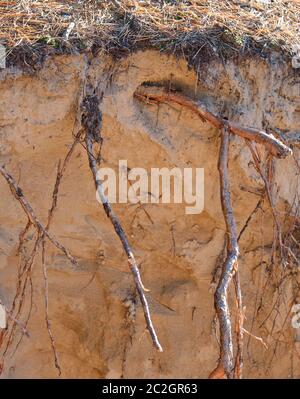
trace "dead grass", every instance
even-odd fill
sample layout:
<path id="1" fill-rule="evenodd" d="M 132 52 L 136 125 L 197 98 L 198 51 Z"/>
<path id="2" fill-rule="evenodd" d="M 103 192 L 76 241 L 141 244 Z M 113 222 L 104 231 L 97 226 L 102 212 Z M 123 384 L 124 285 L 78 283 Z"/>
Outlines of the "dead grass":
<path id="1" fill-rule="evenodd" d="M 197 58 L 204 53 L 224 56 L 252 52 L 265 54 L 274 49 L 281 50 L 287 54 L 292 54 L 295 45 L 300 45 L 300 4 L 298 0 L 269 0 L 209 1 L 195 0 L 187 1 L 167 0 L 137 1 L 131 0 L 115 1 L 53 1 L 22 0 L 18 1 L 0 1 L 0 42 L 12 49 L 26 46 L 34 49 L 41 45 L 46 45 L 60 51 L 73 50 L 77 51 L 92 48 L 102 48 L 116 55 L 121 55 L 140 48 L 153 48 L 185 56 L 192 63 L 197 62 Z M 66 41 L 68 28 L 72 28 Z"/>

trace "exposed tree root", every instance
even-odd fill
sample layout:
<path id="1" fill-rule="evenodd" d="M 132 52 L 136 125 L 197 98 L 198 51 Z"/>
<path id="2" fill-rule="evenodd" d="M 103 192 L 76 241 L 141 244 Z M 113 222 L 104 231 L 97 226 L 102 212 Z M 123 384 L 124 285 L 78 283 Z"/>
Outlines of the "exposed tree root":
<path id="1" fill-rule="evenodd" d="M 213 126 L 222 130 L 219 163 L 219 168 L 222 206 L 227 232 L 227 254 L 215 293 L 215 306 L 219 321 L 220 333 L 220 355 L 218 365 L 214 371 L 210 374 L 210 378 L 241 378 L 243 363 L 243 335 L 246 330 L 243 328 L 244 314 L 237 260 L 239 254 L 238 241 L 251 218 L 252 214 L 238 237 L 230 199 L 230 192 L 228 170 L 228 162 L 229 140 L 230 132 L 245 139 L 251 150 L 255 165 L 265 184 L 265 189 L 272 212 L 276 229 L 274 233 L 279 242 L 280 250 L 282 246 L 281 227 L 275 209 L 268 177 L 261 170 L 259 159 L 252 146 L 252 142 L 264 145 L 270 154 L 278 158 L 284 158 L 292 153 L 291 149 L 279 139 L 273 135 L 260 130 L 248 127 L 244 127 L 237 123 L 229 121 L 215 115 L 206 109 L 205 105 L 198 101 L 193 100 L 180 93 L 169 90 L 165 88 L 152 85 L 143 85 L 134 94 L 135 98 L 146 103 L 174 102 L 189 109 L 200 117 L 201 121 L 208 122 Z M 234 363 L 230 314 L 227 299 L 227 290 L 233 277 L 234 281 L 237 307 L 236 332 L 237 337 L 236 342 L 237 349 Z M 299 138 L 296 134 L 294 138 L 290 136 L 289 143 L 298 144 Z M 262 198 L 254 211 L 255 212 L 261 204 Z M 276 242 L 273 249 L 276 250 Z"/>
<path id="2" fill-rule="evenodd" d="M 44 282 L 44 288 L 45 310 L 45 317 L 46 325 L 51 344 L 52 349 L 54 357 L 54 362 L 55 366 L 58 371 L 58 375 L 60 376 L 62 372 L 55 343 L 55 340 L 52 332 L 50 319 L 49 316 L 49 293 L 48 278 L 47 267 L 45 261 L 45 242 L 43 242 L 42 247 L 42 263 Z"/>
<path id="3" fill-rule="evenodd" d="M 243 332 L 249 335 L 249 337 L 251 337 L 260 342 L 261 342 L 261 344 L 265 347 L 263 348 L 268 349 L 268 346 L 267 345 L 261 337 L 258 337 L 251 333 L 247 330 L 244 328 L 243 327 Z"/>
<path id="4" fill-rule="evenodd" d="M 235 289 L 236 301 L 237 305 L 236 328 L 236 333 L 237 351 L 235 359 L 234 374 L 234 378 L 238 379 L 242 379 L 243 361 L 243 338 L 244 330 L 243 326 L 244 322 L 244 312 L 242 300 L 242 295 L 240 281 L 239 271 L 237 269 L 233 278 Z"/>
<path id="5" fill-rule="evenodd" d="M 269 203 L 273 218 L 275 226 L 274 232 L 273 253 L 273 258 L 275 258 L 275 254 L 278 241 L 281 257 L 280 261 L 283 262 L 284 257 L 282 250 L 283 246 L 282 245 L 282 234 L 281 227 L 276 210 L 272 194 L 271 184 L 273 171 L 272 170 L 272 159 L 268 159 L 268 164 L 269 170 L 265 173 L 262 167 L 262 163 L 252 143 L 247 140 L 246 142 L 251 152 L 255 167 L 257 171 L 261 177 L 264 183 L 266 195 Z"/>
<path id="6" fill-rule="evenodd" d="M 138 294 L 143 308 L 146 324 L 152 340 L 153 344 L 158 351 L 162 352 L 163 350 L 158 338 L 152 322 L 148 302 L 144 292 L 146 291 L 143 285 L 137 263 L 134 256 L 126 235 L 117 216 L 114 213 L 110 204 L 103 191 L 102 184 L 97 175 L 97 164 L 94 152 L 94 142 L 102 142 L 101 133 L 101 124 L 102 116 L 99 110 L 98 98 L 94 95 L 92 96 L 87 96 L 84 100 L 83 106 L 84 108 L 84 112 L 82 120 L 82 124 L 86 131 L 86 147 L 90 169 L 92 173 L 96 189 L 102 202 L 104 210 L 121 242 L 125 253 L 128 259 L 129 266 L 132 273 Z"/>
<path id="7" fill-rule="evenodd" d="M 19 270 L 16 294 L 12 305 L 11 314 L 14 310 L 16 305 L 17 298 L 20 297 L 19 303 L 13 319 L 18 320 L 23 307 L 28 281 L 32 281 L 30 275 L 34 261 L 40 246 L 45 237 L 54 245 L 66 255 L 73 265 L 77 265 L 77 261 L 61 243 L 53 236 L 48 231 L 48 227 L 44 227 L 43 225 L 36 216 L 30 204 L 24 195 L 21 189 L 17 184 L 14 178 L 7 172 L 5 168 L 0 166 L 0 172 L 7 182 L 14 197 L 21 205 L 28 218 L 27 224 L 25 228 L 22 232 L 19 238 L 19 243 L 18 252 L 21 250 L 25 236 L 31 225 L 34 225 L 37 231 L 37 238 L 30 256 L 26 261 L 23 267 Z M 15 328 L 17 324 L 14 322 L 10 331 L 5 349 L 3 353 L 3 362 L 14 336 Z M 32 303 L 31 303 L 28 315 L 25 324 L 26 329 L 30 316 L 32 307 Z M 24 334 L 22 334 L 20 339 L 17 344 L 15 350 L 17 349 L 22 339 Z M 55 354 L 55 365 L 57 362 L 57 357 Z M 48 333 L 49 331 L 49 323 L 47 323 Z M 52 337 L 51 330 L 48 336 Z M 46 323 L 48 318 L 46 314 Z M 60 368 L 58 368 L 60 374 Z M 25 275 L 23 280 L 23 275 Z"/>
<path id="8" fill-rule="evenodd" d="M 220 193 L 222 208 L 226 226 L 226 258 L 219 258 L 222 268 L 215 294 L 215 307 L 219 322 L 220 334 L 220 352 L 218 364 L 214 371 L 210 374 L 210 378 L 241 378 L 243 365 L 243 334 L 246 333 L 263 343 L 261 339 L 251 334 L 243 328 L 244 316 L 240 279 L 238 271 L 238 260 L 239 252 L 238 241 L 251 218 L 261 204 L 261 200 L 247 221 L 239 236 L 237 230 L 231 202 L 228 161 L 230 133 L 237 135 L 245 139 L 250 148 L 256 169 L 265 183 L 265 193 L 268 199 L 272 212 L 275 226 L 275 243 L 272 253 L 276 252 L 278 241 L 281 254 L 281 261 L 289 257 L 298 260 L 288 243 L 284 241 L 279 220 L 275 208 L 272 192 L 271 182 L 272 178 L 272 156 L 268 161 L 268 171 L 263 171 L 261 159 L 251 142 L 262 144 L 273 157 L 284 158 L 293 152 L 285 143 L 298 146 L 300 142 L 299 134 L 284 136 L 277 131 L 279 139 L 273 135 L 258 129 L 242 126 L 235 122 L 229 121 L 213 114 L 199 101 L 195 101 L 179 93 L 161 87 L 149 86 L 142 86 L 134 94 L 138 100 L 148 103 L 173 102 L 189 109 L 196 114 L 203 122 L 207 122 L 222 131 L 218 168 L 220 179 Z M 16 326 L 20 327 L 23 333 L 14 350 L 18 348 L 24 334 L 27 334 L 27 324 L 30 317 L 32 305 L 32 287 L 31 274 L 35 259 L 41 245 L 42 247 L 42 265 L 44 281 L 45 299 L 45 321 L 53 352 L 55 365 L 60 375 L 61 370 L 54 337 L 52 332 L 49 314 L 49 294 L 47 266 L 45 260 L 45 247 L 47 239 L 62 252 L 74 264 L 78 263 L 69 251 L 48 232 L 57 205 L 59 186 L 68 162 L 81 136 L 85 134 L 85 146 L 91 171 L 96 189 L 102 202 L 103 208 L 122 244 L 123 249 L 126 254 L 143 310 L 147 328 L 156 349 L 163 351 L 152 322 L 149 308 L 138 266 L 126 235 L 119 220 L 115 214 L 103 191 L 102 184 L 97 175 L 97 163 L 100 159 L 102 140 L 101 134 L 102 118 L 99 103 L 103 97 L 103 92 L 98 95 L 94 93 L 85 97 L 82 103 L 82 124 L 83 130 L 76 135 L 74 142 L 63 163 L 59 163 L 46 227 L 41 223 L 15 180 L 4 167 L 0 166 L 0 173 L 6 180 L 15 199 L 19 202 L 28 218 L 28 222 L 19 236 L 18 254 L 23 255 L 24 244 L 27 234 L 33 225 L 37 236 L 32 250 L 29 256 L 19 268 L 16 294 L 11 309 L 8 313 L 13 325 L 9 332 L 0 331 L 0 347 L 8 333 L 5 355 L 12 341 Z M 237 308 L 236 325 L 236 354 L 234 355 L 231 321 L 227 296 L 229 287 L 232 279 L 234 283 Z M 31 302 L 25 324 L 20 323 L 19 319 L 22 309 L 29 281 L 31 290 Z M 287 276 L 281 274 L 279 287 Z M 96 142 L 100 147 L 100 152 L 96 155 Z"/>
<path id="9" fill-rule="evenodd" d="M 215 308 L 219 320 L 220 330 L 220 353 L 219 362 L 217 368 L 212 372 L 211 377 L 215 375 L 216 371 L 219 373 L 224 373 L 224 377 L 232 378 L 233 368 L 233 354 L 232 335 L 230 317 L 230 313 L 227 301 L 227 293 L 232 278 L 236 270 L 237 262 L 239 251 L 237 239 L 237 232 L 236 225 L 231 204 L 230 191 L 230 185 L 228 171 L 229 134 L 229 129 L 225 125 L 222 132 L 221 140 L 220 153 L 218 166 L 220 178 L 220 191 L 222 208 L 226 225 L 227 237 L 227 255 L 222 270 L 221 276 L 215 294 Z"/>
<path id="10" fill-rule="evenodd" d="M 77 261 L 62 244 L 57 241 L 55 237 L 50 234 L 36 216 L 31 206 L 25 197 L 21 189 L 17 184 L 15 180 L 6 170 L 3 166 L 0 166 L 0 172 L 6 180 L 10 187 L 11 191 L 15 198 L 21 205 L 24 211 L 33 225 L 35 226 L 37 230 L 43 234 L 51 243 L 64 253 L 66 257 L 70 260 L 73 265 L 77 265 Z"/>
<path id="11" fill-rule="evenodd" d="M 32 225 L 36 228 L 38 234 L 31 253 L 29 257 L 25 261 L 24 266 L 20 266 L 18 274 L 18 279 L 16 293 L 13 301 L 11 310 L 7 312 L 10 319 L 14 321 L 6 341 L 6 346 L 3 352 L 3 361 L 12 342 L 14 336 L 16 325 L 21 326 L 22 333 L 14 349 L 13 354 L 16 352 L 24 336 L 28 335 L 27 328 L 31 313 L 32 303 L 32 288 L 31 273 L 35 258 L 41 245 L 42 245 L 42 263 L 45 293 L 44 292 L 45 302 L 45 321 L 53 352 L 55 366 L 58 370 L 58 374 L 61 375 L 61 370 L 55 345 L 55 341 L 52 333 L 48 307 L 49 307 L 48 285 L 47 268 L 45 262 L 45 238 L 51 239 L 52 243 L 58 243 L 57 247 L 63 251 L 65 255 L 69 254 L 68 258 L 71 260 L 72 264 L 77 264 L 76 260 L 72 257 L 66 249 L 48 233 L 53 215 L 57 206 L 59 186 L 64 172 L 76 146 L 80 140 L 81 132 L 79 131 L 75 137 L 71 147 L 66 156 L 62 165 L 59 161 L 57 175 L 52 196 L 52 204 L 48 214 L 47 227 L 43 227 L 36 217 L 30 205 L 23 195 L 23 200 L 21 204 L 28 217 L 28 221 L 24 230 L 20 233 L 17 254 L 21 254 L 26 236 Z M 28 283 L 30 281 L 31 297 L 31 303 L 27 317 L 24 325 L 18 321 L 22 310 Z M 11 175 L 2 167 L 1 173 L 6 179 L 14 196 L 19 200 L 19 194 L 23 192 L 17 185 Z M 4 337 L 7 335 L 8 331 L 5 330 Z M 17 305 L 16 315 L 13 314 Z M 20 302 L 17 303 L 18 297 Z"/>
<path id="12" fill-rule="evenodd" d="M 49 292 L 48 277 L 47 266 L 45 260 L 45 248 L 46 244 L 44 235 L 43 234 L 42 249 L 42 264 L 44 283 L 45 317 L 46 326 L 48 333 L 53 353 L 55 366 L 58 371 L 59 376 L 63 373 L 60 365 L 58 354 L 56 349 L 55 340 L 52 332 L 50 319 L 49 314 Z M 75 148 L 79 141 L 81 136 L 81 130 L 76 135 L 71 147 L 66 156 L 62 165 L 59 160 L 56 179 L 52 195 L 52 204 L 50 209 L 48 213 L 48 218 L 46 227 L 46 231 L 48 231 L 50 227 L 54 213 L 57 207 L 59 189 L 62 178 L 68 164 L 75 149 Z"/>
<path id="13" fill-rule="evenodd" d="M 279 158 L 284 158 L 292 153 L 291 149 L 273 135 L 257 129 L 242 126 L 237 123 L 226 120 L 216 116 L 206 109 L 205 105 L 199 101 L 195 101 L 177 92 L 169 91 L 162 87 L 148 86 L 141 86 L 134 94 L 136 98 L 142 101 L 150 103 L 153 102 L 174 102 L 187 108 L 196 113 L 202 121 L 207 121 L 216 128 L 221 129 L 226 123 L 230 132 L 244 138 L 264 145 L 271 154 Z"/>
<path id="14" fill-rule="evenodd" d="M 19 255 L 22 250 L 24 243 L 25 237 L 29 230 L 32 225 L 32 223 L 30 219 L 28 219 L 28 221 L 23 231 L 22 230 L 19 236 L 19 245 L 17 251 L 17 255 Z"/>

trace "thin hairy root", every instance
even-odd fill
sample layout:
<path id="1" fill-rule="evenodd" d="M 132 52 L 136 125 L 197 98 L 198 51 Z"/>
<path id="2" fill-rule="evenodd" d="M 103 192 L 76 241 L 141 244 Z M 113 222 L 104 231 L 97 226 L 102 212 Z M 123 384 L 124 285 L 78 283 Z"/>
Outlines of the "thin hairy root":
<path id="1" fill-rule="evenodd" d="M 52 332 L 50 319 L 49 316 L 49 295 L 48 278 L 47 267 L 45 261 L 45 242 L 43 242 L 42 251 L 42 265 L 44 281 L 44 285 L 45 313 L 45 320 L 49 337 L 50 339 L 52 349 L 54 358 L 54 362 L 55 366 L 58 371 L 58 375 L 60 376 L 62 372 L 59 361 L 58 354 L 56 350 L 55 340 Z"/>
<path id="2" fill-rule="evenodd" d="M 288 146 L 297 147 L 299 148 L 300 146 L 300 132 L 284 134 L 277 129 L 273 129 L 275 133 L 279 136 L 281 140 L 287 144 Z"/>
<path id="3" fill-rule="evenodd" d="M 50 319 L 49 316 L 49 291 L 48 276 L 47 267 L 45 261 L 45 247 L 44 234 L 42 237 L 42 264 L 44 283 L 45 318 L 46 326 L 48 333 L 54 358 L 54 364 L 58 372 L 59 377 L 62 373 L 62 372 L 57 351 L 56 348 L 54 336 L 52 332 Z M 45 230 L 48 231 L 50 227 L 54 213 L 57 207 L 58 199 L 59 187 L 68 163 L 80 139 L 81 131 L 79 131 L 75 137 L 71 147 L 66 156 L 62 165 L 60 161 L 59 161 L 57 169 L 57 174 L 55 183 L 52 195 L 52 204 L 50 209 L 48 213 L 48 218 Z"/>
<path id="4" fill-rule="evenodd" d="M 248 140 L 245 140 L 251 152 L 255 167 L 257 171 L 261 177 L 264 183 L 266 194 L 272 214 L 275 226 L 274 232 L 273 249 L 273 262 L 275 262 L 275 256 L 277 243 L 278 241 L 281 258 L 280 260 L 282 263 L 284 259 L 283 252 L 283 247 L 281 226 L 279 220 L 278 216 L 276 211 L 271 188 L 272 170 L 270 169 L 268 174 L 264 172 L 261 163 L 259 156 L 256 151 L 252 143 Z M 268 160 L 272 163 L 272 158 Z"/>
<path id="5" fill-rule="evenodd" d="M 24 242 L 26 235 L 30 228 L 32 224 L 31 220 L 29 218 L 28 221 L 25 227 L 21 232 L 19 235 L 19 245 L 17 250 L 17 254 L 18 256 L 21 252 L 24 245 Z"/>
<path id="6" fill-rule="evenodd" d="M 27 329 L 27 328 L 31 315 L 33 303 L 33 286 L 32 279 L 30 275 L 28 275 L 26 279 L 27 280 L 29 281 L 30 285 L 30 303 L 29 310 L 27 315 L 26 320 L 24 324 L 25 328 Z M 11 357 L 15 354 L 23 339 L 24 335 L 26 335 L 23 331 L 18 341 L 12 354 Z M 25 299 L 25 289 L 24 291 L 24 295 L 21 296 L 22 301 Z M 21 306 L 23 306 L 23 302 L 22 303 L 21 301 Z M 26 283 L 27 285 L 27 282 Z"/>
<path id="7" fill-rule="evenodd" d="M 4 338 L 8 335 L 5 348 L 3 352 L 3 362 L 6 355 L 13 340 L 15 330 L 17 325 L 17 321 L 22 311 L 24 304 L 25 295 L 27 286 L 34 263 L 38 250 L 39 246 L 41 242 L 41 234 L 39 233 L 31 253 L 25 264 L 19 274 L 18 279 L 16 293 L 14 297 L 10 313 L 12 316 L 13 323 L 10 330 L 8 328 L 5 333 Z M 20 340 L 21 340 L 24 335 L 23 333 Z M 17 310 L 14 315 L 15 308 Z M 27 326 L 26 322 L 24 326 Z M 25 276 L 23 279 L 23 274 Z M 20 298 L 18 302 L 16 301 Z"/>
<path id="8" fill-rule="evenodd" d="M 11 311 L 0 301 L 0 304 L 5 310 L 7 317 L 12 320 L 12 321 L 16 323 L 16 324 L 20 329 L 23 333 L 25 335 L 28 337 L 29 337 L 29 333 L 25 325 L 14 318 Z M 1 342 L 0 345 L 1 347 Z M 2 333 L 4 333 L 3 331 Z"/>
<path id="9" fill-rule="evenodd" d="M 244 328 L 243 327 L 243 332 L 245 333 L 256 340 L 260 342 L 261 342 L 261 344 L 266 348 L 264 349 L 268 349 L 268 346 L 267 345 L 262 338 L 254 335 Z"/>
<path id="10" fill-rule="evenodd" d="M 49 337 L 54 358 L 54 364 L 58 372 L 59 377 L 62 373 L 62 372 L 57 351 L 56 348 L 54 336 L 52 332 L 50 319 L 49 314 L 49 291 L 48 276 L 47 267 L 45 261 L 45 236 L 43 233 L 42 240 L 42 264 L 44 283 L 45 319 L 46 326 Z M 55 183 L 52 195 L 52 204 L 50 209 L 48 213 L 48 217 L 46 226 L 45 230 L 48 231 L 50 227 L 54 213 L 57 207 L 58 200 L 58 196 L 60 184 L 67 166 L 76 147 L 79 142 L 81 135 L 82 131 L 79 131 L 76 135 L 71 147 L 66 156 L 64 160 L 62 166 L 60 160 L 57 168 L 57 174 Z"/>
<path id="11" fill-rule="evenodd" d="M 202 121 L 207 121 L 215 127 L 221 130 L 226 124 L 230 132 L 244 138 L 258 143 L 264 145 L 269 152 L 276 157 L 280 158 L 284 158 L 287 156 L 292 154 L 292 150 L 280 140 L 276 138 L 273 134 L 269 134 L 258 129 L 242 126 L 237 123 L 226 120 L 216 116 L 206 109 L 205 105 L 198 101 L 193 100 L 177 92 L 169 91 L 162 87 L 148 86 L 142 86 L 134 93 L 135 97 L 141 101 L 150 103 L 153 102 L 174 102 L 189 109 L 198 115 Z"/>
<path id="12" fill-rule="evenodd" d="M 143 285 L 137 263 L 134 256 L 126 235 L 117 216 L 115 215 L 109 202 L 104 194 L 101 181 L 97 178 L 97 167 L 96 158 L 94 154 L 94 143 L 103 141 L 100 134 L 102 116 L 99 110 L 99 104 L 95 96 L 85 97 L 84 104 L 85 114 L 83 115 L 82 122 L 86 130 L 86 148 L 89 162 L 89 166 L 93 177 L 96 189 L 103 206 L 105 213 L 110 220 L 122 244 L 125 253 L 128 259 L 128 263 L 134 279 L 137 290 L 142 306 L 147 327 L 154 345 L 158 351 L 162 352 L 163 350 L 158 338 L 152 322 L 148 302 L 144 293 L 145 289 Z M 96 117 L 98 120 L 94 121 Z"/>
<path id="13" fill-rule="evenodd" d="M 3 166 L 0 166 L 0 172 L 6 180 L 10 187 L 12 193 L 16 199 L 21 205 L 23 209 L 33 225 L 47 237 L 51 243 L 64 253 L 66 257 L 70 260 L 73 265 L 78 265 L 76 260 L 63 245 L 58 242 L 46 229 L 38 219 L 35 214 L 31 206 L 25 197 L 21 189 L 17 184 L 14 178 L 7 172 Z"/>
<path id="14" fill-rule="evenodd" d="M 49 230 L 52 219 L 54 212 L 57 207 L 58 197 L 59 187 L 64 173 L 73 153 L 78 143 L 79 143 L 82 132 L 81 129 L 75 136 L 74 140 L 64 160 L 62 166 L 60 161 L 59 161 L 57 169 L 57 175 L 52 195 L 52 205 L 48 213 L 48 218 L 46 228 L 47 232 Z"/>

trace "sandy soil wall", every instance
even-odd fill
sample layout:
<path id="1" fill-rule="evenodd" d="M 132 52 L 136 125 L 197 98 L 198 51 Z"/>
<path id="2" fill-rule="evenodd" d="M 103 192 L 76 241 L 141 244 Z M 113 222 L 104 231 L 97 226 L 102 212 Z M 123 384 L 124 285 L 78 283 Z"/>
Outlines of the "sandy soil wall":
<path id="1" fill-rule="evenodd" d="M 146 331 L 141 307 L 137 300 L 125 256 L 110 224 L 95 197 L 95 191 L 88 165 L 85 149 L 78 144 L 61 182 L 58 207 L 50 230 L 79 261 L 79 268 L 75 267 L 48 242 L 46 248 L 49 283 L 49 312 L 63 377 L 155 377 L 181 377 L 206 378 L 215 366 L 218 356 L 218 330 L 215 324 L 213 300 L 214 285 L 212 280 L 218 257 L 224 246 L 225 228 L 219 197 L 219 179 L 217 165 L 220 133 L 188 110 L 173 104 L 149 105 L 138 102 L 133 96 L 136 89 L 145 82 L 167 84 L 196 99 L 202 99 L 213 112 L 243 124 L 259 128 L 276 128 L 288 133 L 299 131 L 300 115 L 300 80 L 290 68 L 275 58 L 273 63 L 253 59 L 223 64 L 214 62 L 199 69 L 198 77 L 183 61 L 154 52 L 139 52 L 113 64 L 113 73 L 104 93 L 103 106 L 103 166 L 117 168 L 120 159 L 127 160 L 128 167 L 205 168 L 205 205 L 203 213 L 186 216 L 184 204 L 115 204 L 114 208 L 127 232 L 139 263 L 145 285 L 151 291 L 148 295 L 154 322 L 164 349 L 163 353 L 156 353 Z M 102 79 L 111 60 L 101 54 L 88 63 L 85 56 L 58 56 L 47 60 L 41 70 L 30 76 L 14 68 L 0 72 L 0 161 L 17 179 L 40 219 L 46 222 L 59 159 L 64 158 L 79 127 L 77 110 L 85 77 L 96 84 Z M 266 341 L 267 349 L 258 341 L 245 333 L 245 377 L 300 377 L 300 339 L 287 314 L 295 291 L 288 277 L 281 286 L 281 298 L 278 304 L 277 270 L 270 271 L 273 231 L 272 216 L 266 200 L 246 223 L 259 201 L 263 184 L 254 168 L 249 150 L 242 139 L 232 136 L 230 155 L 230 167 L 233 204 L 239 232 L 247 225 L 240 242 L 241 256 L 239 261 L 246 317 L 245 328 Z M 31 316 L 28 324 L 29 338 L 25 335 L 15 351 L 21 334 L 18 330 L 6 354 L 2 377 L 57 377 L 52 351 L 45 323 L 44 282 L 39 254 L 35 261 L 20 320 L 25 321 L 31 307 Z M 35 237 L 33 229 L 29 234 L 21 258 L 16 255 L 19 236 L 27 221 L 22 209 L 12 196 L 5 180 L 0 178 L 0 300 L 9 308 L 14 298 L 20 259 L 29 255 Z M 283 223 L 290 206 L 297 207 L 299 149 L 295 149 L 293 157 L 275 161 L 276 206 Z M 230 295 L 231 308 L 235 309 L 233 289 Z"/>

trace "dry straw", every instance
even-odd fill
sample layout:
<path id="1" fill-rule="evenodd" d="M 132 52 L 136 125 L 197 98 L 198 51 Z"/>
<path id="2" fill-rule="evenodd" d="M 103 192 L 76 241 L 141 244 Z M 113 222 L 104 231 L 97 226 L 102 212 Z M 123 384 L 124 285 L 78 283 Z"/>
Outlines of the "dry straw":
<path id="1" fill-rule="evenodd" d="M 290 55 L 300 43 L 300 1 L 267 0 L 251 1 L 197 0 L 186 1 L 168 0 L 136 1 L 132 0 L 116 1 L 51 1 L 21 0 L 19 1 L 0 1 L 0 42 L 11 48 L 36 44 L 46 44 L 57 49 L 67 48 L 84 49 L 96 45 L 116 54 L 149 47 L 184 55 L 191 60 L 204 51 L 211 53 L 234 54 L 256 51 L 262 54 L 272 49 L 279 49 Z"/>

